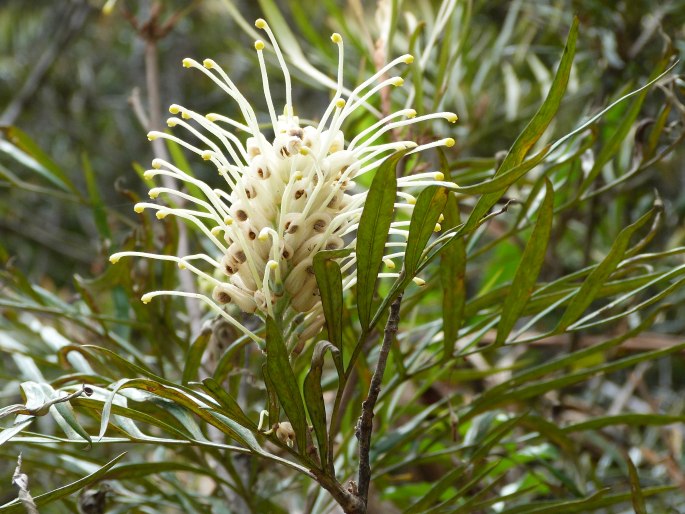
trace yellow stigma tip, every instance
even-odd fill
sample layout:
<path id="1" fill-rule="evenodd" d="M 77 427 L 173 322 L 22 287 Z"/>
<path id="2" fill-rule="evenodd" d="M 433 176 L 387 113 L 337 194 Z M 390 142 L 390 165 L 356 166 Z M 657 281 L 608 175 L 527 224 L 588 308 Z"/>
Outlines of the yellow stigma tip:
<path id="1" fill-rule="evenodd" d="M 227 216 L 227 217 L 224 218 L 224 221 L 225 225 L 229 226 L 233 224 L 233 219 Z"/>
<path id="2" fill-rule="evenodd" d="M 346 101 L 343 99 L 338 99 L 335 104 L 337 108 L 341 109 L 346 105 Z"/>
<path id="3" fill-rule="evenodd" d="M 203 59 L 203 66 L 208 69 L 212 69 L 213 68 L 215 64 L 213 60 L 209 59 L 205 59 L 204 61 Z"/>
<path id="4" fill-rule="evenodd" d="M 153 189 L 151 190 L 150 190 L 148 194 L 151 199 L 156 199 L 159 195 L 159 191 Z"/>
<path id="5" fill-rule="evenodd" d="M 187 111 L 183 111 L 181 114 L 181 117 L 186 120 L 190 119 L 191 117 L 191 116 Z"/>
<path id="6" fill-rule="evenodd" d="M 301 147 L 299 151 L 300 155 L 308 155 L 309 153 L 309 149 L 305 147 Z"/>
<path id="7" fill-rule="evenodd" d="M 449 138 L 445 139 L 444 143 L 446 147 L 451 147 L 455 145 L 455 140 L 452 138 Z"/>
<path id="8" fill-rule="evenodd" d="M 211 234 L 215 236 L 217 236 L 221 233 L 222 229 L 223 228 L 216 226 L 218 227 L 213 227 L 210 231 Z"/>
<path id="9" fill-rule="evenodd" d="M 407 203 L 411 205 L 415 205 L 416 203 L 416 198 L 412 196 L 409 196 L 407 199 Z"/>
<path id="10" fill-rule="evenodd" d="M 146 294 L 141 297 L 141 299 L 142 303 L 147 304 L 151 301 L 152 298 L 151 297 L 149 294 Z"/>
<path id="11" fill-rule="evenodd" d="M 440 223 L 445 219 L 443 214 L 440 214 L 438 220 L 439 224 Z"/>
<path id="12" fill-rule="evenodd" d="M 206 160 L 210 160 L 212 157 L 212 152 L 208 151 L 204 151 L 201 155 L 202 159 L 208 161 Z"/>
<path id="13" fill-rule="evenodd" d="M 180 106 L 176 105 L 177 104 L 172 104 L 169 108 L 169 112 L 172 114 L 178 114 L 180 111 Z"/>
<path id="14" fill-rule="evenodd" d="M 457 119 L 458 121 L 458 117 L 456 114 L 452 113 L 449 116 L 448 114 L 447 120 L 452 123 L 456 123 Z"/>
<path id="15" fill-rule="evenodd" d="M 185 262 L 181 261 L 179 261 L 178 264 L 178 268 L 182 270 L 186 269 L 186 265 Z"/>
<path id="16" fill-rule="evenodd" d="M 442 228 L 440 223 L 436 223 L 434 228 L 434 232 L 440 232 Z"/>
<path id="17" fill-rule="evenodd" d="M 215 113 L 209 113 L 205 115 L 205 117 L 206 119 L 212 122 L 214 122 L 218 119 L 218 115 Z"/>
<path id="18" fill-rule="evenodd" d="M 443 181 L 444 179 L 444 174 L 441 172 L 436 172 L 434 175 L 434 179 L 437 181 Z"/>
<path id="19" fill-rule="evenodd" d="M 191 67 L 193 63 L 192 59 L 188 58 L 184 58 L 182 61 L 182 63 L 183 67 L 187 68 Z"/>
<path id="20" fill-rule="evenodd" d="M 167 121 L 167 126 L 171 128 L 175 127 L 177 124 L 178 120 L 174 118 L 169 118 Z"/>
<path id="21" fill-rule="evenodd" d="M 168 214 L 168 212 L 164 211 L 157 211 L 156 215 L 157 219 L 163 220 Z"/>
<path id="22" fill-rule="evenodd" d="M 414 56 L 410 54 L 408 54 L 404 56 L 404 60 L 405 64 L 410 64 L 414 62 Z"/>
<path id="23" fill-rule="evenodd" d="M 256 42 L 255 40 L 254 46 L 257 51 L 262 51 L 265 47 L 264 41 L 258 40 Z"/>
<path id="24" fill-rule="evenodd" d="M 135 212 L 140 214 L 141 213 L 145 210 L 145 207 L 143 205 L 137 204 L 134 206 L 134 210 Z"/>
<path id="25" fill-rule="evenodd" d="M 395 263 L 390 259 L 386 259 L 388 258 L 384 259 L 383 260 L 383 261 L 386 267 L 390 269 L 395 269 Z"/>
<path id="26" fill-rule="evenodd" d="M 406 113 L 407 118 L 415 118 L 417 114 L 417 111 L 413 109 L 409 109 L 411 110 L 408 110 L 407 115 Z"/>
<path id="27" fill-rule="evenodd" d="M 155 141 L 153 140 L 157 139 L 157 135 L 150 133 L 147 136 L 148 140 L 151 141 Z"/>
<path id="28" fill-rule="evenodd" d="M 162 161 L 159 159 L 153 159 L 152 163 L 152 167 L 155 169 L 160 169 L 162 165 Z"/>
<path id="29" fill-rule="evenodd" d="M 301 171 L 296 171 L 294 175 L 295 180 L 301 180 L 303 177 L 303 175 Z"/>
<path id="30" fill-rule="evenodd" d="M 120 259 L 121 258 L 117 255 L 112 255 L 109 257 L 109 261 L 113 264 L 116 264 Z"/>
<path id="31" fill-rule="evenodd" d="M 392 84 L 396 87 L 401 87 L 404 83 L 404 79 L 403 79 L 400 77 L 394 77 L 392 80 Z"/>
<path id="32" fill-rule="evenodd" d="M 270 269 L 273 270 L 277 269 L 279 266 L 278 262 L 273 260 L 270 260 L 267 264 Z"/>
<path id="33" fill-rule="evenodd" d="M 255 21 L 255 26 L 260 29 L 265 29 L 267 26 L 267 24 L 265 20 L 261 18 L 260 18 Z"/>
<path id="34" fill-rule="evenodd" d="M 342 43 L 342 36 L 338 33 L 334 33 L 331 35 L 331 39 L 334 43 L 338 44 Z"/>
<path id="35" fill-rule="evenodd" d="M 418 277 L 415 277 L 412 279 L 415 284 L 421 287 L 422 285 L 423 287 L 426 283 L 425 280 L 422 279 Z"/>

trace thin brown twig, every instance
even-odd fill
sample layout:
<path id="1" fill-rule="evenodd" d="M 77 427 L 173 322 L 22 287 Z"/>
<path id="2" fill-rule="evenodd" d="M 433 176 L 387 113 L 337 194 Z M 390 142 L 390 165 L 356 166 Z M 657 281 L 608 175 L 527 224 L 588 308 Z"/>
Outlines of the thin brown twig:
<path id="1" fill-rule="evenodd" d="M 371 474 L 370 461 L 370 444 L 373 425 L 374 409 L 381 389 L 381 385 L 392 343 L 398 330 L 400 310 L 402 295 L 400 294 L 393 302 L 390 307 L 389 317 L 385 327 L 383 341 L 381 345 L 378 362 L 371 381 L 367 398 L 362 404 L 362 412 L 357 425 L 356 434 L 359 441 L 359 466 L 357 492 L 358 496 L 366 506 L 368 502 L 368 494 Z"/>

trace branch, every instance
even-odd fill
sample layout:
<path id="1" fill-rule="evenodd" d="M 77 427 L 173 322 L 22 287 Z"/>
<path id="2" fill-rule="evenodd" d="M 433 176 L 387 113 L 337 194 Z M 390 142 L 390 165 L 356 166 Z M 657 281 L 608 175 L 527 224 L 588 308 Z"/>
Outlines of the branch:
<path id="1" fill-rule="evenodd" d="M 92 9 L 88 3 L 83 1 L 78 3 L 71 2 L 63 9 L 63 13 L 59 20 L 51 22 L 57 27 L 52 35 L 43 39 L 47 41 L 44 51 L 36 61 L 21 87 L 0 115 L 0 123 L 4 125 L 11 125 L 16 121 L 27 102 L 31 101 L 49 72 L 74 37 L 80 31 Z"/>
<path id="2" fill-rule="evenodd" d="M 162 6 L 161 2 L 155 2 L 152 6 L 149 19 L 141 25 L 132 14 L 125 10 L 124 14 L 138 34 L 145 42 L 145 71 L 148 107 L 146 116 L 137 93 L 135 89 L 129 100 L 138 119 L 147 125 L 147 130 L 165 130 L 162 121 L 162 107 L 160 91 L 160 75 L 157 42 L 162 38 L 166 36 L 187 10 L 174 14 L 164 26 L 160 27 L 159 22 Z M 201 331 L 201 312 L 199 306 L 194 300 L 186 298 L 185 304 L 189 319 L 191 338 L 196 337 Z M 182 255 L 188 255 L 190 246 L 187 228 L 184 223 L 178 223 L 179 236 L 178 243 L 178 252 Z M 169 155 L 162 139 L 157 139 L 152 142 L 154 156 L 170 162 Z M 189 274 L 183 272 L 179 275 L 182 288 L 186 291 L 196 292 L 195 282 Z M 161 177 L 163 186 L 173 189 L 177 189 L 176 179 L 166 176 Z"/>
<path id="3" fill-rule="evenodd" d="M 362 404 L 362 412 L 357 425 L 356 434 L 359 441 L 359 466 L 357 494 L 366 507 L 368 500 L 368 494 L 371 472 L 369 459 L 370 455 L 370 444 L 373 425 L 374 409 L 381 389 L 381 385 L 392 343 L 398 330 L 399 318 L 402 295 L 400 294 L 391 305 L 388 320 L 385 327 L 383 340 L 380 351 L 377 365 L 372 378 L 367 398 Z"/>

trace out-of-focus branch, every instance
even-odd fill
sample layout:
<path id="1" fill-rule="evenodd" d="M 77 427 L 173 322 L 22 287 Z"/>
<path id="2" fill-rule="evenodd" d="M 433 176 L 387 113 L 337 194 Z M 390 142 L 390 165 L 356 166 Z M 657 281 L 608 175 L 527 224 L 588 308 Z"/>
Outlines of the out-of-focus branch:
<path id="1" fill-rule="evenodd" d="M 47 44 L 41 55 L 35 63 L 23 84 L 4 110 L 0 116 L 0 125 L 12 125 L 20 114 L 24 106 L 35 94 L 49 71 L 72 39 L 82 28 L 92 8 L 85 0 L 78 2 L 64 2 L 62 15 L 58 15 L 60 21 L 50 23 L 57 27 L 53 36 L 43 38 Z"/>
<path id="2" fill-rule="evenodd" d="M 177 23 L 195 4 L 191 4 L 190 8 L 172 14 L 166 22 L 162 23 L 160 19 L 162 8 L 162 2 L 155 2 L 152 6 L 148 20 L 141 24 L 130 12 L 124 10 L 124 15 L 138 34 L 145 42 L 145 65 L 147 100 L 147 114 L 135 90 L 130 99 L 130 102 L 138 119 L 146 126 L 147 130 L 164 130 L 162 123 L 162 108 L 159 75 L 158 41 L 167 35 Z M 202 330 L 201 313 L 198 303 L 187 297 L 185 303 L 190 325 L 191 338 L 196 337 Z M 179 230 L 178 251 L 180 255 L 189 255 L 189 250 L 188 230 L 183 223 L 178 223 Z M 152 141 L 154 156 L 167 161 L 171 160 L 162 138 Z M 195 282 L 190 274 L 180 273 L 180 279 L 183 290 L 190 292 L 196 292 Z M 161 179 L 164 187 L 175 189 L 179 187 L 171 176 L 162 175 Z"/>

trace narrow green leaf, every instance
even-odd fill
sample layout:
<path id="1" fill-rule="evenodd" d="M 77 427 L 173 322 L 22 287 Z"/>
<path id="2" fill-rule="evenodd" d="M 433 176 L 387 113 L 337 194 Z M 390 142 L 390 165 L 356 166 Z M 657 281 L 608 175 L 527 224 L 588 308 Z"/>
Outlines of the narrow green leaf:
<path id="1" fill-rule="evenodd" d="M 385 244 L 393 217 L 397 185 L 396 172 L 396 167 L 400 159 L 409 151 L 405 149 L 397 152 L 386 159 L 377 170 L 367 195 L 365 205 L 361 215 L 357 233 L 356 255 L 357 261 L 357 303 L 360 322 L 363 330 L 368 329 L 371 321 L 372 309 L 376 280 L 381 264 L 385 248 Z"/>
<path id="2" fill-rule="evenodd" d="M 278 396 L 276 393 L 276 389 L 274 384 L 270 377 L 266 363 L 265 362 L 262 366 L 263 377 L 267 393 L 268 405 L 267 403 L 268 411 L 268 417 L 270 426 L 272 426 L 280 420 L 280 406 L 278 400 Z"/>
<path id="3" fill-rule="evenodd" d="M 212 378 L 205 378 L 202 382 L 205 387 L 233 419 L 245 427 L 254 430 L 258 429 L 255 424 L 244 412 L 236 400 L 225 390 L 221 386 L 217 381 Z"/>
<path id="4" fill-rule="evenodd" d="M 439 273 L 442 292 L 443 342 L 443 360 L 448 360 L 453 354 L 462 322 L 466 300 L 466 285 L 465 281 L 466 267 L 466 245 L 463 237 L 459 237 L 450 245 L 444 248 L 440 258 Z M 458 201 L 455 195 L 449 194 L 443 211 L 444 217 L 442 224 L 442 232 L 454 229 L 461 223 Z M 452 180 L 452 173 L 445 153 L 440 149 L 438 153 L 441 169 L 447 180 Z"/>
<path id="5" fill-rule="evenodd" d="M 36 506 L 42 507 L 78 491 L 91 484 L 102 480 L 113 466 L 127 454 L 122 453 L 107 463 L 102 467 L 93 473 L 83 478 L 72 483 L 49 492 L 33 498 Z M 26 512 L 25 508 L 18 498 L 10 502 L 0 506 L 0 513 L 7 514 L 21 514 Z"/>
<path id="6" fill-rule="evenodd" d="M 452 356 L 458 336 L 458 332 L 462 323 L 466 299 L 466 285 L 465 281 L 466 269 L 466 246 L 464 240 L 460 237 L 452 244 L 447 246 L 441 254 L 440 267 L 440 276 L 443 295 L 442 303 L 443 325 L 443 354 L 445 359 Z M 444 228 L 449 229 L 457 226 L 460 222 L 459 207 L 455 196 L 451 194 L 447 201 L 444 213 Z"/>
<path id="7" fill-rule="evenodd" d="M 36 418 L 32 417 L 16 423 L 10 427 L 2 429 L 0 432 L 0 446 L 11 439 L 16 435 L 29 426 Z"/>
<path id="8" fill-rule="evenodd" d="M 202 357 L 212 336 L 212 332 L 209 328 L 208 330 L 203 330 L 196 338 L 189 347 L 186 355 L 182 378 L 182 383 L 186 385 L 191 381 L 196 379 L 199 368 L 200 368 Z"/>
<path id="9" fill-rule="evenodd" d="M 582 197 L 583 193 L 589 188 L 604 167 L 619 151 L 625 139 L 634 126 L 635 121 L 638 117 L 649 89 L 646 88 L 641 90 L 620 122 L 616 127 L 612 127 L 610 138 L 602 147 L 591 169 L 579 187 L 577 194 L 578 197 Z M 668 63 L 663 58 L 652 73 L 651 78 L 658 76 Z"/>
<path id="10" fill-rule="evenodd" d="M 339 372 L 342 372 L 343 338 L 343 299 L 342 276 L 339 264 L 332 259 L 346 256 L 339 250 L 317 252 L 313 260 L 314 270 L 321 298 L 329 339 L 338 351 L 334 353 L 333 357 Z M 345 250 L 348 256 L 351 250 Z"/>
<path id="11" fill-rule="evenodd" d="M 333 471 L 328 460 L 328 442 L 326 422 L 326 411 L 323 396 L 323 392 L 321 384 L 325 354 L 326 350 L 330 350 L 333 356 L 339 350 L 328 341 L 319 341 L 314 350 L 311 363 L 311 367 L 305 378 L 303 386 L 303 392 L 305 401 L 318 443 L 320 460 L 324 470 Z"/>
<path id="12" fill-rule="evenodd" d="M 210 476 L 216 481 L 224 484 L 234 489 L 233 483 L 224 479 L 207 467 L 201 467 L 179 462 L 162 461 L 156 462 L 140 462 L 117 465 L 107 473 L 106 480 L 120 480 L 143 479 L 151 475 L 167 472 L 185 472 Z"/>
<path id="13" fill-rule="evenodd" d="M 629 474 L 629 479 L 631 494 L 631 498 L 635 514 L 647 514 L 647 511 L 645 503 L 645 499 L 643 495 L 641 486 L 640 485 L 638 472 L 629 455 L 625 456 Z"/>
<path id="14" fill-rule="evenodd" d="M 514 143 L 497 171 L 496 175 L 500 175 L 521 164 L 529 151 L 540 138 L 548 127 L 558 110 L 565 92 L 569 79 L 574 57 L 578 32 L 578 18 L 574 18 L 560 63 L 549 91 L 541 107 Z M 479 221 L 501 197 L 504 191 L 498 191 L 484 195 L 479 199 L 467 223 L 468 227 L 478 223 Z"/>
<path id="15" fill-rule="evenodd" d="M 59 402 L 50 407 L 50 413 L 55 420 L 70 438 L 77 438 L 74 436 L 78 435 L 90 444 L 93 444 L 90 436 L 77 420 L 76 415 L 73 408 L 69 402 Z"/>
<path id="16" fill-rule="evenodd" d="M 529 368 L 522 372 L 514 375 L 507 381 L 490 388 L 481 394 L 473 403 L 485 402 L 487 404 L 492 401 L 496 402 L 498 398 L 519 385 L 523 385 L 543 376 L 566 368 L 597 353 L 607 351 L 618 346 L 628 339 L 644 331 L 651 326 L 659 311 L 656 311 L 632 329 L 609 340 L 572 353 L 563 355 L 552 360 Z"/>
<path id="17" fill-rule="evenodd" d="M 111 233 L 108 226 L 106 209 L 96 181 L 96 176 L 89 159 L 85 151 L 82 155 L 82 164 L 85 177 L 89 200 L 93 213 L 95 224 L 102 239 L 111 239 Z"/>
<path id="18" fill-rule="evenodd" d="M 72 407 L 68 401 L 58 402 L 54 401 L 67 395 L 61 394 L 46 383 L 39 383 L 31 381 L 27 381 L 22 383 L 20 387 L 26 400 L 26 408 L 32 411 L 33 415 L 42 416 L 49 413 L 64 432 L 67 437 L 71 439 L 83 439 L 89 443 L 92 443 L 90 436 L 81 425 L 78 421 Z"/>
<path id="19" fill-rule="evenodd" d="M 263 454 L 264 450 L 260 447 L 251 431 L 242 426 L 232 419 L 216 411 L 213 403 L 205 396 L 200 399 L 191 396 L 177 386 L 167 387 L 156 381 L 147 379 L 123 379 L 115 384 L 114 388 L 103 408 L 101 427 L 99 438 L 103 437 L 106 431 L 113 404 L 114 396 L 122 389 L 132 388 L 148 392 L 154 395 L 171 401 L 175 404 L 188 410 L 206 422 L 212 425 L 235 440 L 247 446 L 257 453 Z M 194 431 L 194 426 L 189 425 L 184 427 L 191 435 Z"/>
<path id="20" fill-rule="evenodd" d="M 529 159 L 502 173 L 498 173 L 493 177 L 477 184 L 466 186 L 449 186 L 449 190 L 462 194 L 469 195 L 502 194 L 507 188 L 526 174 L 542 162 L 549 152 L 549 146 L 546 146 Z"/>
<path id="21" fill-rule="evenodd" d="M 551 232 L 554 204 L 554 193 L 551 182 L 546 179 L 545 183 L 546 191 L 543 201 L 540 207 L 537 221 L 515 274 L 510 290 L 503 303 L 501 318 L 498 325 L 495 346 L 502 345 L 522 313 L 532 293 L 543 264 Z"/>
<path id="22" fill-rule="evenodd" d="M 485 394 L 473 402 L 461 417 L 462 422 L 481 412 L 488 410 L 500 405 L 508 405 L 534 397 L 538 397 L 552 390 L 558 391 L 586 380 L 597 374 L 613 372 L 633 366 L 641 362 L 650 361 L 676 353 L 685 349 L 685 342 L 660 350 L 650 351 L 597 366 L 583 369 L 556 378 L 530 383 L 519 388 L 514 388 L 496 397 L 490 394 L 484 400 Z"/>
<path id="23" fill-rule="evenodd" d="M 649 414 L 620 414 L 613 416 L 605 416 L 588 420 L 564 427 L 562 430 L 567 433 L 586 431 L 596 431 L 606 427 L 621 425 L 642 427 L 645 426 L 658 425 L 681 424 L 685 423 L 685 415 Z"/>
<path id="24" fill-rule="evenodd" d="M 550 89 L 542 105 L 533 118 L 516 140 L 501 165 L 498 174 L 503 172 L 522 162 L 528 152 L 543 134 L 555 115 L 560 105 L 568 83 L 575 53 L 579 21 L 577 17 L 572 22 L 559 66 Z"/>
<path id="25" fill-rule="evenodd" d="M 667 104 L 662 106 L 658 116 L 655 121 L 649 133 L 644 153 L 643 159 L 647 160 L 654 156 L 660 139 L 670 115 L 672 108 L 670 104 Z"/>
<path id="26" fill-rule="evenodd" d="M 71 181 L 66 173 L 35 143 L 31 137 L 16 126 L 2 126 L 0 129 L 9 143 L 21 152 L 23 156 L 11 151 L 3 145 L 0 145 L 0 149 L 9 153 L 18 160 L 40 174 L 54 184 L 66 191 L 69 191 L 81 196 L 78 190 Z M 26 162 L 25 156 L 30 157 L 34 162 L 32 163 Z"/>
<path id="27" fill-rule="evenodd" d="M 450 470 L 437 481 L 431 485 L 427 492 L 425 492 L 419 500 L 403 511 L 403 514 L 418 514 L 427 511 L 431 506 L 437 502 L 446 489 L 453 487 L 460 477 L 464 475 L 467 471 L 465 466 L 461 465 Z"/>
<path id="28" fill-rule="evenodd" d="M 647 223 L 656 210 L 652 209 L 635 222 L 622 230 L 612 245 L 608 254 L 603 260 L 588 276 L 570 302 L 556 327 L 554 332 L 562 332 L 581 316 L 597 295 L 604 284 L 624 257 L 629 245 L 630 240 L 634 233 Z"/>
<path id="29" fill-rule="evenodd" d="M 630 500 L 630 493 L 619 493 L 608 495 L 608 489 L 603 489 L 586 498 L 580 499 L 556 501 L 541 501 L 517 506 L 500 512 L 502 514 L 585 514 Z M 643 489 L 643 495 L 645 498 L 657 495 L 669 493 L 676 490 L 678 486 L 656 486 Z"/>
<path id="30" fill-rule="evenodd" d="M 297 380 L 291 367 L 285 342 L 282 337 L 281 330 L 276 321 L 267 316 L 266 323 L 266 366 L 280 403 L 292 425 L 296 435 L 296 442 L 301 455 L 306 455 L 306 439 L 307 427 L 305 411 Z M 270 420 L 272 424 L 280 420 Z"/>
<path id="31" fill-rule="evenodd" d="M 421 256 L 432 234 L 433 234 L 440 215 L 443 211 L 449 194 L 446 188 L 435 186 L 430 186 L 421 191 L 414 207 L 410 223 L 406 249 L 404 260 L 404 271 L 406 276 L 411 277 L 415 275 Z"/>

